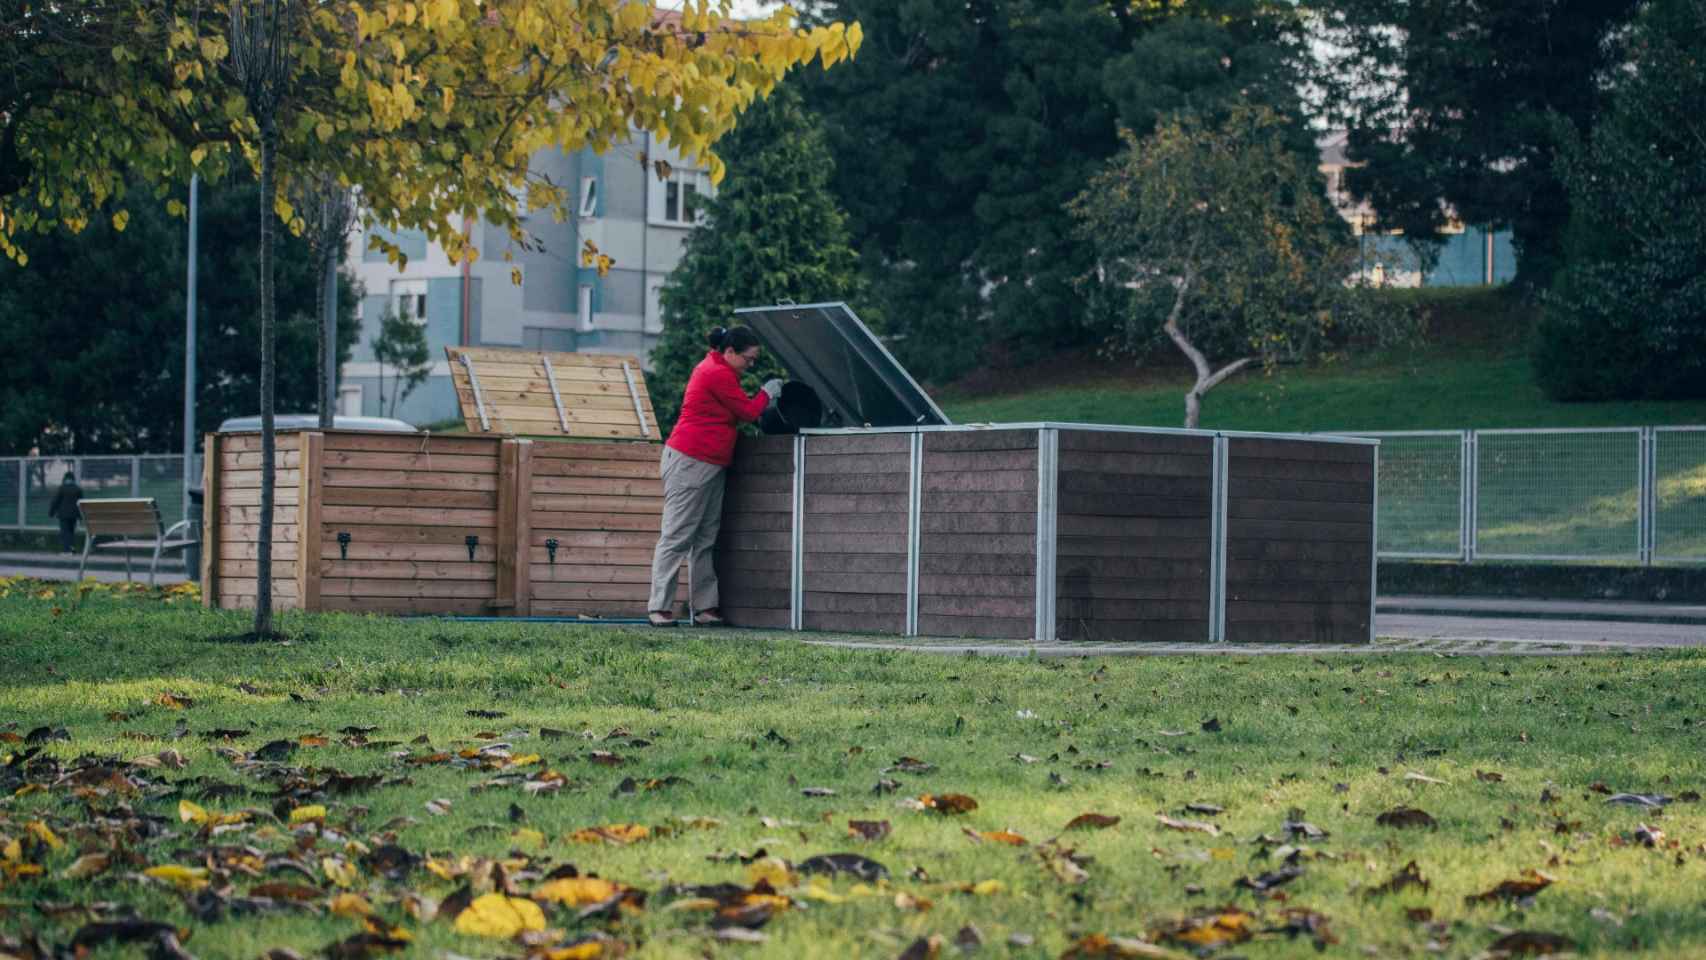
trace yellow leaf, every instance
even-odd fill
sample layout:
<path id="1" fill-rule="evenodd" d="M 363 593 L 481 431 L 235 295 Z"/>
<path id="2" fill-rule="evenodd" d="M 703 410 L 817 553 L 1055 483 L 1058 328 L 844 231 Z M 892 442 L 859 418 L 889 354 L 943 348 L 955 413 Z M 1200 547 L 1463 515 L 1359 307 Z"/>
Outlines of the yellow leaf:
<path id="1" fill-rule="evenodd" d="M 128 224 L 129 216 L 128 211 L 120 210 L 113 214 L 112 219 L 112 223 L 115 230 L 119 232 L 123 232 Z"/>
<path id="2" fill-rule="evenodd" d="M 984 896 L 992 895 L 1004 892 L 1006 888 L 1002 880 L 990 879 L 973 884 L 969 891 L 975 895 Z"/>
<path id="3" fill-rule="evenodd" d="M 523 931 L 536 931 L 545 929 L 544 915 L 538 905 L 529 899 L 511 897 L 495 892 L 480 896 L 458 915 L 455 922 L 455 929 L 461 933 L 504 939 L 508 939 Z"/>
<path id="4" fill-rule="evenodd" d="M 534 898 L 571 906 L 580 906 L 603 902 L 616 894 L 622 888 L 608 880 L 592 877 L 575 877 L 550 881 L 534 889 L 532 894 Z"/>
<path id="5" fill-rule="evenodd" d="M 190 890 L 197 890 L 208 885 L 208 870 L 204 868 L 175 865 L 162 865 L 148 868 L 143 871 L 144 875 L 169 882 L 181 889 Z"/>
<path id="6" fill-rule="evenodd" d="M 761 880 L 769 883 L 772 888 L 781 889 L 793 885 L 793 876 L 789 865 L 785 860 L 772 856 L 756 860 L 748 866 L 747 877 L 749 884 L 756 886 Z"/>
<path id="7" fill-rule="evenodd" d="M 512 839 L 519 843 L 523 842 L 538 846 L 542 846 L 545 842 L 545 836 L 542 832 L 529 828 L 521 828 L 514 833 Z"/>
<path id="8" fill-rule="evenodd" d="M 311 820 L 324 819 L 327 813 L 324 805 L 315 804 L 297 807 L 291 810 L 288 821 L 292 824 L 296 824 Z"/>
<path id="9" fill-rule="evenodd" d="M 335 131 L 334 126 L 328 121 L 322 120 L 316 125 L 315 130 L 316 134 L 322 143 L 329 141 L 332 137 Z"/>
<path id="10" fill-rule="evenodd" d="M 198 805 L 186 799 L 180 799 L 178 810 L 181 822 L 205 823 L 209 817 L 207 811 Z"/>
<path id="11" fill-rule="evenodd" d="M 42 821 L 36 820 L 28 823 L 25 828 L 55 852 L 64 847 L 64 842 Z"/>
<path id="12" fill-rule="evenodd" d="M 328 909 L 335 915 L 352 917 L 366 917 L 372 915 L 373 909 L 366 899 L 359 894 L 346 892 L 338 894 L 331 898 Z"/>
<path id="13" fill-rule="evenodd" d="M 69 879 L 83 879 L 104 872 L 110 864 L 110 858 L 107 854 L 99 853 L 90 853 L 79 857 L 76 861 L 65 870 L 63 875 Z"/>
<path id="14" fill-rule="evenodd" d="M 650 829 L 644 825 L 628 824 L 614 824 L 598 827 L 586 828 L 572 832 L 568 838 L 571 843 L 602 843 L 629 844 L 650 837 Z"/>
<path id="15" fill-rule="evenodd" d="M 511 268 L 510 277 L 512 284 L 518 287 L 522 285 L 523 281 L 522 271 L 519 267 Z"/>
<path id="16" fill-rule="evenodd" d="M 325 876 L 338 886 L 347 888 L 355 885 L 358 879 L 358 872 L 354 865 L 340 858 L 330 857 L 324 857 L 321 862 L 322 870 Z"/>

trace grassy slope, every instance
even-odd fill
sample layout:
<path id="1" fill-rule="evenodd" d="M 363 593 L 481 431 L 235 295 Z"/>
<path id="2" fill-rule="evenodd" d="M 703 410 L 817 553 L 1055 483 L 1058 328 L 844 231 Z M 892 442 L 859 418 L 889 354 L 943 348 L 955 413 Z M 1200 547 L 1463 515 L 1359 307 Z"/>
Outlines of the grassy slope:
<path id="1" fill-rule="evenodd" d="M 1706 953 L 1706 921 L 1697 894 L 1706 877 L 1706 808 L 1682 802 L 1661 813 L 1611 805 L 1589 787 L 1672 793 L 1702 789 L 1706 659 L 1696 654 L 1591 659 L 1227 658 L 1039 662 L 828 650 L 766 635 L 643 632 L 556 625 L 459 624 L 340 616 L 284 617 L 293 645 L 232 645 L 213 638 L 243 630 L 244 617 L 95 594 L 83 604 L 14 592 L 0 601 L 0 720 L 20 734 L 38 725 L 65 725 L 72 739 L 45 748 L 63 761 L 88 753 L 135 759 L 173 746 L 191 765 L 136 773 L 199 799 L 197 778 L 255 787 L 254 797 L 202 802 L 212 810 L 253 809 L 267 825 L 274 786 L 217 755 L 202 730 L 253 726 L 233 747 L 324 732 L 332 744 L 297 750 L 291 764 L 409 778 L 359 794 L 326 798 L 331 824 L 372 845 L 396 816 L 394 842 L 420 854 L 500 856 L 519 847 L 540 871 L 565 862 L 654 892 L 649 908 L 613 929 L 647 956 L 698 956 L 714 947 L 695 913 L 665 910 L 656 892 L 667 882 L 748 882 L 745 867 L 706 859 L 717 851 L 764 849 L 796 863 L 814 854 L 854 850 L 889 866 L 892 890 L 822 903 L 772 919 L 767 943 L 718 949 L 745 957 L 894 956 L 915 937 L 977 924 L 994 956 L 1054 957 L 1086 932 L 1141 934 L 1190 911 L 1233 901 L 1273 922 L 1285 906 L 1321 910 L 1342 942 L 1325 956 L 1418 956 L 1432 940 L 1446 957 L 1474 957 L 1507 928 L 1556 931 L 1577 940 L 1584 955 L 1683 958 Z M 0 804 L 0 834 L 16 838 L 24 821 L 44 817 L 71 845 L 46 857 L 47 877 L 9 882 L 0 893 L 0 932 L 35 927 L 62 944 L 84 917 L 36 913 L 31 902 L 117 900 L 194 931 L 188 948 L 200 957 L 251 956 L 287 944 L 306 955 L 359 929 L 352 919 L 287 912 L 206 924 L 190 918 L 180 894 L 112 872 L 85 882 L 61 877 L 79 847 L 101 845 L 64 786 Z M 493 731 L 576 782 L 558 796 L 528 797 L 514 787 L 472 791 L 490 772 L 404 764 L 390 754 L 477 747 L 480 731 Z M 414 932 L 413 956 L 518 954 L 517 948 L 406 919 L 396 899 L 406 888 L 440 899 L 454 887 L 420 870 L 401 886 L 364 874 L 356 881 L 383 917 Z M 1261 856 L 1260 834 L 1278 835 L 1292 808 L 1332 835 L 1316 842 L 1282 903 L 1234 889 L 1234 880 L 1282 866 Z M 961 830 L 1012 830 L 1039 844 L 1086 810 L 1123 817 L 1114 829 L 1061 835 L 1092 861 L 1084 884 L 1063 885 L 1031 850 L 970 841 Z M 894 774 L 904 795 L 960 791 L 979 801 L 975 813 L 950 819 L 901 809 L 870 787 L 902 755 L 935 763 L 931 774 Z M 569 830 L 616 821 L 660 825 L 677 816 L 714 816 L 722 825 L 624 847 L 569 845 Z M 1463 900 L 1532 867 L 1558 880 L 1526 910 Z M 196 862 L 205 843 L 187 830 L 132 849 L 149 864 Z M 1364 893 L 1413 859 L 1433 886 L 1383 898 Z M 1378 827 L 1376 814 L 1405 803 L 1438 817 L 1437 831 Z M 1269 937 L 1236 949 L 1250 959 L 1313 955 L 1307 943 Z M 275 824 L 218 838 L 280 852 L 294 840 Z M 1641 821 L 1656 822 L 1680 849 L 1651 850 L 1623 843 Z M 337 743 L 346 724 L 374 724 L 391 748 L 359 749 Z M 890 820 L 894 833 L 876 844 L 848 839 L 847 819 Z M 674 775 L 692 782 L 653 792 L 614 794 L 620 779 Z M 1219 822 L 1221 837 L 1162 829 L 1155 813 Z M 513 835 L 512 802 L 548 840 L 541 849 Z M 175 822 L 179 793 L 166 791 L 135 804 Z M 981 897 L 954 892 L 954 885 L 995 879 L 1005 890 Z M 935 902 L 928 912 L 896 908 L 895 889 Z M 630 758 L 615 770 L 585 761 L 593 748 Z M 154 703 L 167 690 L 196 700 L 181 712 Z M 643 748 L 604 735 L 619 725 L 652 742 Z M 1220 817 L 1181 813 L 1190 801 L 1225 806 Z M 1431 908 L 1438 926 L 1409 922 L 1405 908 Z M 454 801 L 448 817 L 424 810 L 433 797 Z M 1008 950 L 1012 933 L 1034 935 L 1035 948 Z M 802 797 L 804 786 L 835 788 L 834 798 Z M 500 719 L 469 718 L 470 709 L 504 710 Z M 342 846 L 323 837 L 309 861 Z M 540 739 L 541 726 L 569 731 L 566 739 Z M 262 881 L 234 874 L 237 893 Z M 1450 782 L 1406 780 L 1410 770 Z M 1222 732 L 1198 729 L 1212 715 Z"/>
<path id="2" fill-rule="evenodd" d="M 1244 374 L 1213 389 L 1204 400 L 1203 428 L 1275 431 L 1390 430 L 1586 426 L 1632 426 L 1706 423 L 1706 400 L 1683 402 L 1556 403 L 1545 396 L 1535 382 L 1524 344 L 1532 312 L 1499 291 L 1470 290 L 1394 291 L 1393 305 L 1421 309 L 1427 317 L 1429 342 L 1411 350 L 1308 368 L 1281 369 L 1271 376 Z M 1050 420 L 1177 427 L 1183 423 L 1183 395 L 1189 384 L 1184 367 L 1170 344 L 1157 346 L 1144 368 L 1133 368 L 1123 377 L 1107 364 L 1096 365 L 1078 382 L 1031 388 L 1037 377 L 1063 379 L 1046 365 L 984 380 L 1001 384 L 994 392 L 949 388 L 939 400 L 950 417 L 959 422 Z"/>

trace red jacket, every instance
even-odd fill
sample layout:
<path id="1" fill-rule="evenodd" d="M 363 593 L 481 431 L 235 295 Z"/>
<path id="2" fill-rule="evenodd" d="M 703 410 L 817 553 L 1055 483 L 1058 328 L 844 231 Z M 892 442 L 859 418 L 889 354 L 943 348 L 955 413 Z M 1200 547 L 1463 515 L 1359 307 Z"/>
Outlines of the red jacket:
<path id="1" fill-rule="evenodd" d="M 730 464 L 736 440 L 736 422 L 757 420 L 769 404 L 769 396 L 762 391 L 752 398 L 746 395 L 739 382 L 739 377 L 718 351 L 708 351 L 706 357 L 693 370 L 686 388 L 680 413 L 666 445 L 685 455 L 704 462 L 725 467 Z"/>

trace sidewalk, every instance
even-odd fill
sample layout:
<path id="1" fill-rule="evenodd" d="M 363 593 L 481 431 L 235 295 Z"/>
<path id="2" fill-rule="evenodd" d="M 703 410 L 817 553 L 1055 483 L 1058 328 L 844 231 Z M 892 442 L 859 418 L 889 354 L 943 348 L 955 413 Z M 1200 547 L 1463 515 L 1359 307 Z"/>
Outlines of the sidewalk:
<path id="1" fill-rule="evenodd" d="M 1376 601 L 1376 614 L 1398 614 L 1488 618 L 1554 619 L 1606 622 L 1631 622 L 1688 625 L 1706 625 L 1706 605 L 1615 601 L 1548 600 L 1520 598 L 1381 596 Z"/>

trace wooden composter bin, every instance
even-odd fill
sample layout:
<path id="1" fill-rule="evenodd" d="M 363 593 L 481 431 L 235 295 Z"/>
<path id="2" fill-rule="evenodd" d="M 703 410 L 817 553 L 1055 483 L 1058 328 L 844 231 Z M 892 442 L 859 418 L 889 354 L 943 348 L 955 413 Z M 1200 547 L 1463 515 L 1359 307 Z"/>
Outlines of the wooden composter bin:
<path id="1" fill-rule="evenodd" d="M 1377 442 L 1366 439 L 1041 423 L 824 430 L 742 440 L 729 476 L 718 561 L 725 616 L 738 625 L 890 634 L 1022 639 L 1357 643 L 1372 640 Z"/>
<path id="2" fill-rule="evenodd" d="M 272 591 L 275 608 L 407 614 L 633 617 L 646 613 L 650 566 L 662 515 L 658 428 L 637 362 L 628 357 L 447 347 L 469 436 L 305 430 L 277 434 Z M 252 608 L 255 600 L 261 444 L 257 433 L 209 434 L 205 442 L 203 597 L 208 606 Z"/>

